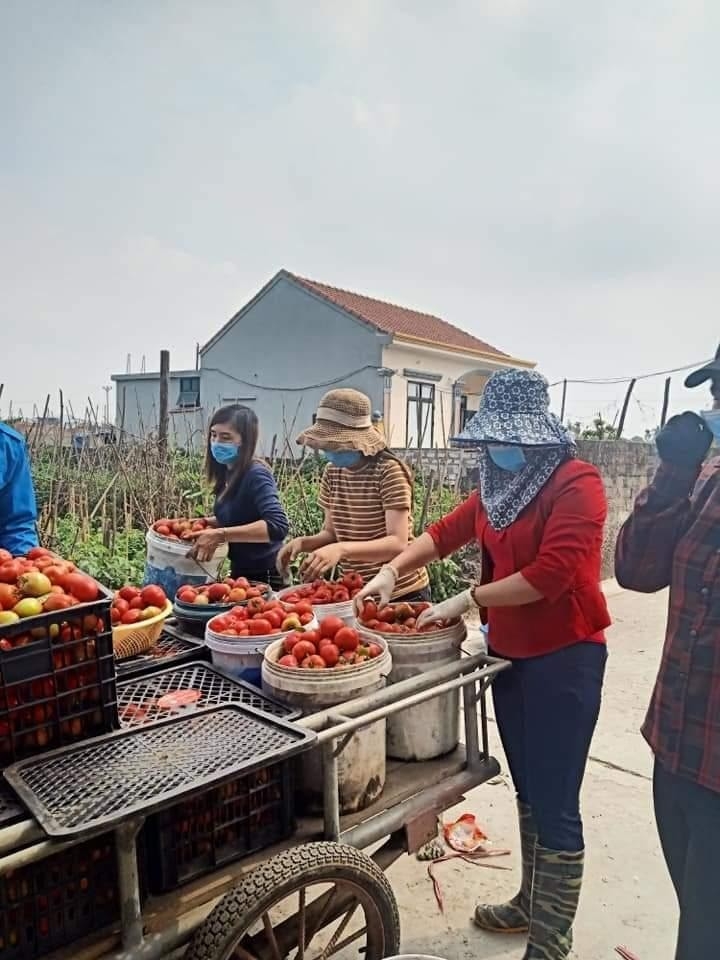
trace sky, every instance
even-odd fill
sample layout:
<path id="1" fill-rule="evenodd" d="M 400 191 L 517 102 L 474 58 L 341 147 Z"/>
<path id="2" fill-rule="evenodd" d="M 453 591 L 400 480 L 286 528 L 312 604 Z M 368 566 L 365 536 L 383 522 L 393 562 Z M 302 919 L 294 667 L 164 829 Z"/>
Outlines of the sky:
<path id="1" fill-rule="evenodd" d="M 551 381 L 628 378 L 709 360 L 720 341 L 718 247 L 720 228 L 720 62 L 716 57 L 720 7 L 716 0 L 443 0 L 122 0 L 1 0 L 0 111 L 3 147 L 0 151 L 0 415 L 56 400 L 60 389 L 79 414 L 89 398 L 102 406 L 112 372 L 158 367 L 159 350 L 169 348 L 174 369 L 194 366 L 196 342 L 203 343 L 280 268 L 441 316 L 515 356 L 535 360 Z M 566 411 L 570 419 L 617 418 L 626 384 L 569 384 Z M 641 433 L 658 422 L 664 379 L 641 380 L 630 405 L 630 430 Z M 703 391 L 688 393 L 674 376 L 670 410 L 707 407 Z"/>

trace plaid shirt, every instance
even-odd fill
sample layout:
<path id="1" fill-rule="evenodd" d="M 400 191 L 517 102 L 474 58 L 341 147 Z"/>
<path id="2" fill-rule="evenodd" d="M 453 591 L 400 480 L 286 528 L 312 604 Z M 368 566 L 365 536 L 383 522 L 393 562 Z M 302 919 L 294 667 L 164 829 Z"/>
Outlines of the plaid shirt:
<path id="1" fill-rule="evenodd" d="M 664 768 L 720 793 L 720 458 L 708 461 L 702 472 L 661 464 L 651 485 L 638 497 L 634 511 L 620 532 L 616 550 L 616 576 L 621 586 L 643 592 L 656 592 L 670 585 L 670 600 L 667 633 L 659 672 L 642 732 Z"/>

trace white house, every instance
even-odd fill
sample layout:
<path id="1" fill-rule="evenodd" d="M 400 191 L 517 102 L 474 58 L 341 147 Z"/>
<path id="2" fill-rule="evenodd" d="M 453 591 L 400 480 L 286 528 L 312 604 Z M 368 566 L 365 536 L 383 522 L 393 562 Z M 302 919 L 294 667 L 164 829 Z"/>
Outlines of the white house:
<path id="1" fill-rule="evenodd" d="M 293 436 L 311 419 L 323 393 L 334 386 L 352 386 L 367 393 L 380 416 L 389 442 L 394 447 L 444 447 L 476 409 L 485 381 L 497 368 L 534 366 L 533 362 L 515 358 L 438 317 L 312 281 L 281 270 L 200 349 L 198 369 L 171 373 L 171 435 L 179 445 L 198 445 L 211 411 L 226 403 L 241 402 L 255 407 L 261 422 L 263 453 L 294 450 Z M 116 374 L 117 424 L 131 435 L 157 429 L 159 373 Z"/>

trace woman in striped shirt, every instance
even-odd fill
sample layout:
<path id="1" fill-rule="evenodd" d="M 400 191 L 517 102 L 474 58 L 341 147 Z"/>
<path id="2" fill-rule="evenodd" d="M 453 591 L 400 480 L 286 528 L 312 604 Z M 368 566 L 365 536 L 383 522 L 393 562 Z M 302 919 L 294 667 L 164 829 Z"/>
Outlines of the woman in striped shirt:
<path id="1" fill-rule="evenodd" d="M 360 573 L 366 582 L 373 578 L 382 566 L 403 550 L 412 539 L 412 479 L 409 469 L 387 449 L 384 437 L 372 424 L 370 402 L 367 396 L 353 389 L 335 389 L 323 396 L 318 408 L 315 423 L 300 434 L 297 443 L 323 453 L 328 462 L 321 481 L 319 501 L 325 516 L 322 530 L 315 536 L 294 538 L 283 547 L 278 557 L 278 567 L 284 574 L 294 559 L 304 554 L 305 558 L 301 568 L 303 579 L 309 581 L 321 577 L 340 565 Z M 396 583 L 393 600 L 430 600 L 429 580 L 426 568 L 406 572 Z"/>

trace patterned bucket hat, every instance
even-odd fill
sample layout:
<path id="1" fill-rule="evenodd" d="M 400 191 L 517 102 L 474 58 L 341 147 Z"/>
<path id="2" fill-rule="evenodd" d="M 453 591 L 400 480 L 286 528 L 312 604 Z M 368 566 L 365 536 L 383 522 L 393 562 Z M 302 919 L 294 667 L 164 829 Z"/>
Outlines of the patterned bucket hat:
<path id="1" fill-rule="evenodd" d="M 509 444 L 528 446 L 574 446 L 574 438 L 549 409 L 549 382 L 537 371 L 510 369 L 496 372 L 488 381 L 482 395 L 478 412 L 468 423 L 465 428 L 452 442 L 462 446 L 475 446 L 488 443 Z"/>
<path id="2" fill-rule="evenodd" d="M 314 424 L 306 429 L 298 436 L 296 441 L 299 445 L 310 446 L 316 449 L 335 451 L 356 450 L 369 457 L 374 456 L 386 448 L 385 438 L 372 422 L 370 400 L 366 395 L 354 389 L 344 388 L 330 391 L 323 396 L 318 407 Z"/>

